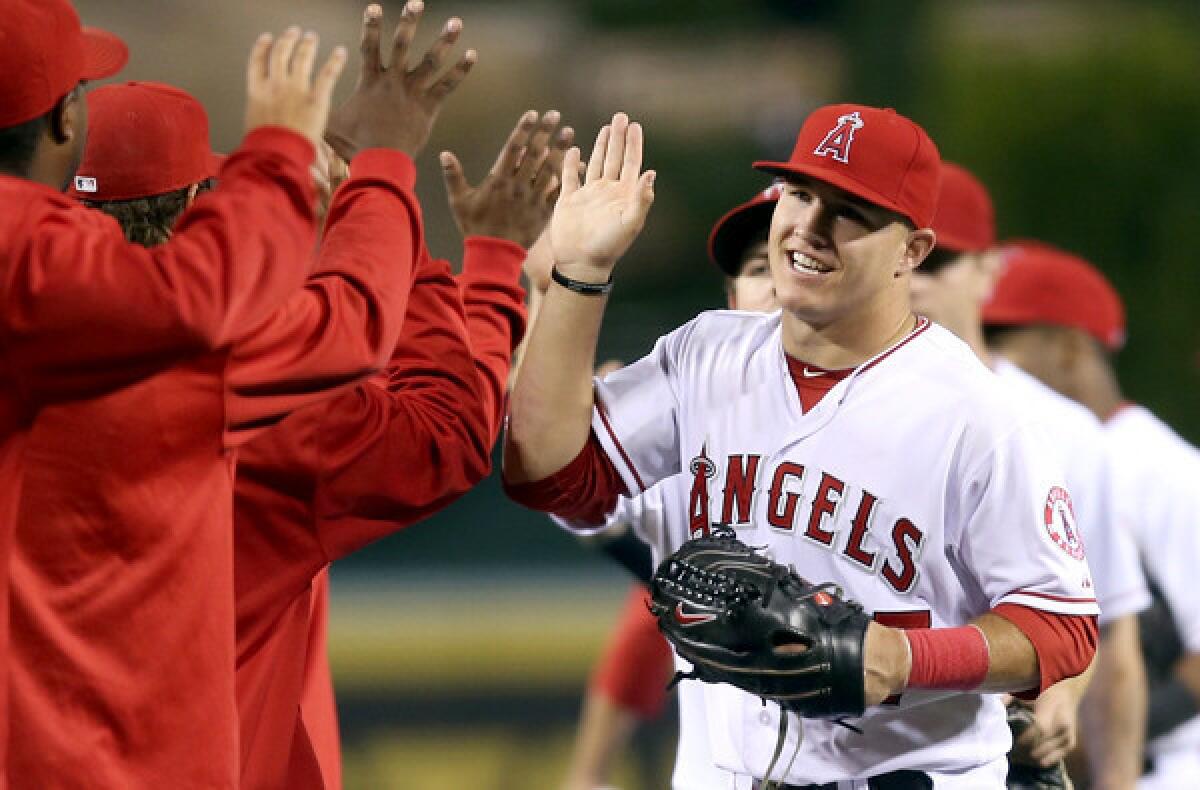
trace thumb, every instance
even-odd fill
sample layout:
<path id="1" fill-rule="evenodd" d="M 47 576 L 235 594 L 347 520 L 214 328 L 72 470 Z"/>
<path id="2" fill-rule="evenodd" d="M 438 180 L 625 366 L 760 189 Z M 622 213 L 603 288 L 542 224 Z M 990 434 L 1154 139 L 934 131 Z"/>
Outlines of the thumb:
<path id="1" fill-rule="evenodd" d="M 439 156 L 439 160 L 442 167 L 442 173 L 448 197 L 454 201 L 470 188 L 463 172 L 462 165 L 454 154 L 448 151 L 443 151 Z"/>

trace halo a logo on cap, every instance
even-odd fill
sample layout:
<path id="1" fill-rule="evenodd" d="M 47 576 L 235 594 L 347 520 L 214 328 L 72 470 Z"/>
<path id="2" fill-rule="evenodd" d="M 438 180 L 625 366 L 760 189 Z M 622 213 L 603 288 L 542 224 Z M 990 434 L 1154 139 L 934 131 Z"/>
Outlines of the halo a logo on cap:
<path id="1" fill-rule="evenodd" d="M 93 177 L 76 176 L 74 179 L 74 186 L 76 191 L 82 193 L 96 193 L 98 189 L 97 179 Z"/>
<path id="2" fill-rule="evenodd" d="M 844 164 L 849 164 L 850 149 L 854 139 L 855 132 L 865 125 L 858 111 L 839 116 L 836 126 L 830 130 L 814 150 L 813 154 L 819 156 L 830 156 L 835 160 Z"/>

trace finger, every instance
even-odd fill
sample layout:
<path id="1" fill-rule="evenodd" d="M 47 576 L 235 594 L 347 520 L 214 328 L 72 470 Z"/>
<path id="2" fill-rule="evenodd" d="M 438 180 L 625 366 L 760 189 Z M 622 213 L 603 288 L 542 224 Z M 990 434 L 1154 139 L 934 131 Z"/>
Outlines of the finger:
<path id="1" fill-rule="evenodd" d="M 371 4 L 366 7 L 363 18 L 360 43 L 361 65 L 361 73 L 364 80 L 380 72 L 383 67 L 381 57 L 380 47 L 382 20 L 382 8 L 376 4 Z"/>
<path id="2" fill-rule="evenodd" d="M 542 116 L 530 138 L 527 151 L 517 171 L 517 178 L 532 182 L 536 177 L 540 168 L 546 160 L 547 147 L 561 119 L 560 113 L 554 109 L 547 112 Z"/>
<path id="3" fill-rule="evenodd" d="M 628 129 L 628 117 L 623 113 L 617 113 L 612 120 L 612 129 L 604 156 L 603 178 L 617 181 L 620 177 Z"/>
<path id="4" fill-rule="evenodd" d="M 491 174 L 510 174 L 516 169 L 526 149 L 528 140 L 534 129 L 538 119 L 537 111 L 530 110 L 523 114 L 514 128 L 490 171 Z"/>
<path id="5" fill-rule="evenodd" d="M 565 154 L 561 179 L 562 184 L 559 197 L 559 203 L 580 188 L 579 164 L 581 155 L 578 147 L 573 147 Z"/>
<path id="6" fill-rule="evenodd" d="M 398 69 L 405 69 L 407 53 L 414 37 L 417 26 L 424 8 L 423 0 L 409 0 L 405 6 L 393 37 L 393 48 L 389 68 Z"/>
<path id="7" fill-rule="evenodd" d="M 574 139 L 574 130 L 570 127 L 565 127 L 556 135 L 554 143 L 549 150 L 534 182 L 535 191 L 545 195 L 552 203 L 557 187 L 558 179 L 562 169 L 563 158 L 567 149 L 571 146 Z"/>
<path id="8" fill-rule="evenodd" d="M 635 206 L 639 216 L 644 219 L 655 199 L 654 185 L 656 178 L 656 172 L 651 170 L 644 173 L 638 183 L 637 196 Z"/>
<path id="9" fill-rule="evenodd" d="M 458 39 L 462 29 L 462 20 L 456 17 L 452 17 L 445 24 L 441 33 L 427 51 L 421 61 L 409 74 L 412 80 L 418 85 L 428 90 L 432 87 L 436 73 Z"/>
<path id="10" fill-rule="evenodd" d="M 443 99 L 457 88 L 469 73 L 479 58 L 475 49 L 470 49 L 465 52 L 463 56 L 447 74 L 439 80 L 428 90 L 428 94 L 432 97 L 439 100 Z"/>
<path id="11" fill-rule="evenodd" d="M 620 177 L 623 182 L 632 183 L 637 180 L 641 172 L 644 140 L 642 126 L 638 123 L 632 123 L 628 128 L 625 143 L 625 148 Z"/>
<path id="12" fill-rule="evenodd" d="M 605 155 L 611 130 L 610 126 L 606 125 L 598 133 L 591 156 L 588 162 L 586 173 L 586 184 L 602 177 L 603 173 Z"/>
<path id="13" fill-rule="evenodd" d="M 276 42 L 271 52 L 268 69 L 268 76 L 272 78 L 283 78 L 287 76 L 292 55 L 299 40 L 301 30 L 297 27 L 290 27 Z"/>
<path id="14" fill-rule="evenodd" d="M 443 151 L 439 157 L 442 168 L 442 173 L 448 197 L 452 203 L 468 191 L 471 187 L 467 181 L 460 162 L 454 154 L 448 151 Z"/>
<path id="15" fill-rule="evenodd" d="M 330 55 L 319 71 L 313 85 L 313 99 L 324 106 L 329 106 L 334 88 L 343 71 L 347 58 L 347 50 L 342 45 L 334 48 Z"/>
<path id="16" fill-rule="evenodd" d="M 250 91 L 254 91 L 261 82 L 268 76 L 269 58 L 275 37 L 268 33 L 262 33 L 257 38 L 250 52 L 247 69 L 247 86 Z"/>
<path id="17" fill-rule="evenodd" d="M 309 31 L 304 34 L 297 45 L 289 70 L 289 75 L 292 80 L 306 86 L 310 84 L 319 41 L 316 33 Z"/>

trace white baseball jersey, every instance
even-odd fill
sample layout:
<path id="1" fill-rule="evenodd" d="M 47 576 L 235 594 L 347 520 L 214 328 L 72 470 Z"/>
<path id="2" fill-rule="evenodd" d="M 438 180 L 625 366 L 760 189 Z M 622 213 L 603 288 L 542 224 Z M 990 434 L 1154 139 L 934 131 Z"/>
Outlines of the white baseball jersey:
<path id="1" fill-rule="evenodd" d="M 1101 610 L 1100 623 L 1104 624 L 1122 616 L 1134 614 L 1150 606 L 1151 601 L 1132 536 L 1117 520 L 1113 468 L 1113 449 L 1102 424 L 1090 410 L 1058 393 L 1004 358 L 998 358 L 992 368 L 1022 409 L 1036 410 L 1042 414 L 1042 426 L 1049 431 L 1045 443 L 1058 452 L 1059 463 L 1064 472 L 1086 548 L 1088 562 L 1094 576 L 1096 596 Z"/>
<path id="2" fill-rule="evenodd" d="M 1145 408 L 1132 404 L 1122 408 L 1104 424 L 1114 448 L 1115 488 L 1119 522 L 1131 533 L 1146 561 L 1147 572 L 1153 577 L 1171 609 L 1185 651 L 1200 652 L 1200 613 L 1195 594 L 1196 567 L 1200 557 L 1200 452 Z M 1166 735 L 1149 742 L 1148 749 L 1157 756 L 1186 751 L 1200 752 L 1200 715 Z M 1158 760 L 1156 772 L 1171 761 Z"/>
<path id="3" fill-rule="evenodd" d="M 970 349 L 950 333 L 923 320 L 910 335 L 842 380 L 813 409 L 804 413 L 782 350 L 781 316 L 719 311 L 702 315 L 659 341 L 651 355 L 597 383 L 593 429 L 632 493 L 683 472 L 665 511 L 680 514 L 669 548 L 711 523 L 729 523 L 751 544 L 768 546 L 772 555 L 815 582 L 834 581 L 886 624 L 941 627 L 961 625 L 1005 601 L 1067 614 L 1094 615 L 1099 612 L 1070 500 L 1053 452 L 1041 446 L 1036 416 L 1018 411 Z M 1001 705 L 993 694 L 913 691 L 855 721 L 862 735 L 830 722 L 790 719 L 781 764 L 771 777 L 801 783 L 863 778 L 904 768 L 981 778 L 995 779 L 1011 741 Z M 776 744 L 779 709 L 728 686 L 704 686 L 710 745 L 716 764 L 738 775 L 764 777 Z"/>

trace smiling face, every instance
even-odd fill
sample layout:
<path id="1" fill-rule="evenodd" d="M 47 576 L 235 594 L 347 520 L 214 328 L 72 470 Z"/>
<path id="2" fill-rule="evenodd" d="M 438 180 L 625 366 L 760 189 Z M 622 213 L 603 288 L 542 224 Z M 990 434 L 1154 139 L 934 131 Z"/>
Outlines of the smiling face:
<path id="1" fill-rule="evenodd" d="M 832 324 L 864 318 L 868 324 L 908 314 L 908 276 L 933 245 L 933 233 L 927 229 L 912 230 L 900 216 L 831 185 L 801 176 L 789 177 L 773 216 L 768 241 L 768 254 L 777 298 L 784 311 L 818 330 Z"/>

